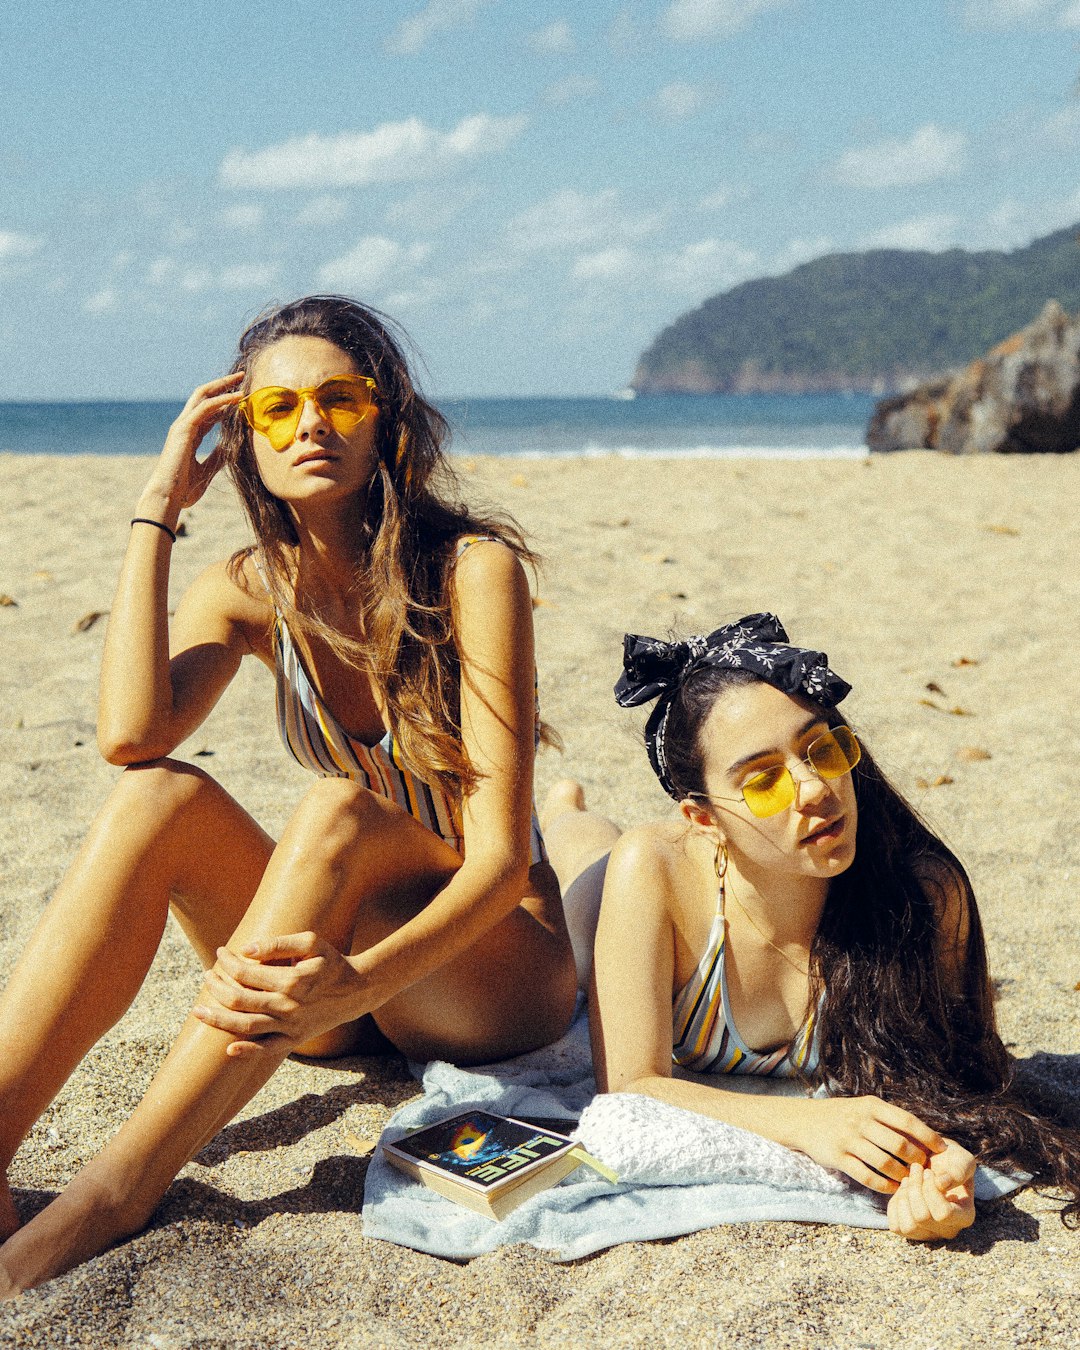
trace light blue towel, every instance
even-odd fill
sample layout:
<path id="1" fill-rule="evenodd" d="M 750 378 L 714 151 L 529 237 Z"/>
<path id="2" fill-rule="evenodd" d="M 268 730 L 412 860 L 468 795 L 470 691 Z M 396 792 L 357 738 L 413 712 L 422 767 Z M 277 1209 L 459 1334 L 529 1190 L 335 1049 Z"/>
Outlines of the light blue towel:
<path id="1" fill-rule="evenodd" d="M 614 1186 L 583 1166 L 554 1187 L 535 1194 L 499 1223 L 462 1207 L 401 1174 L 377 1151 L 368 1169 L 363 1209 L 364 1234 L 451 1259 L 467 1259 L 504 1245 L 526 1241 L 562 1260 L 576 1259 L 622 1242 L 672 1237 L 722 1223 L 770 1219 L 838 1223 L 871 1228 L 886 1228 L 885 1200 L 796 1153 L 753 1134 L 647 1098 L 626 1094 L 595 1098 L 586 1014 L 580 1008 L 568 1034 L 552 1046 L 499 1064 L 469 1070 L 434 1061 L 423 1069 L 424 1097 L 396 1112 L 382 1138 L 391 1142 L 416 1129 L 473 1107 L 517 1117 L 582 1117 L 578 1136 L 588 1150 L 621 1173 L 622 1181 Z M 990 1199 L 1016 1188 L 1021 1183 L 980 1167 L 976 1187 L 977 1199 Z"/>

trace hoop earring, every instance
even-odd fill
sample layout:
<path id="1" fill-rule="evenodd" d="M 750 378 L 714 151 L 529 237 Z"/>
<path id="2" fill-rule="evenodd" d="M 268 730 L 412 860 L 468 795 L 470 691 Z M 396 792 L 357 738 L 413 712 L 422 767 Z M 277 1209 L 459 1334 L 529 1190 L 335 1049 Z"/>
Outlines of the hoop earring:
<path id="1" fill-rule="evenodd" d="M 714 871 L 718 880 L 722 881 L 725 877 L 729 862 L 728 852 L 724 840 L 719 840 L 714 856 Z"/>

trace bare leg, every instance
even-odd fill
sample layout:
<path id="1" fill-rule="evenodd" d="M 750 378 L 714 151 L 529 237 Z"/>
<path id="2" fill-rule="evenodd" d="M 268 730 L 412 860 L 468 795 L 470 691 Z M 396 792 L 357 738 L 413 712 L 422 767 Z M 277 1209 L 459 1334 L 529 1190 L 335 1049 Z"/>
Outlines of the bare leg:
<path id="1" fill-rule="evenodd" d="M 592 954 L 601 901 L 607 857 L 621 832 L 613 822 L 587 809 L 582 786 L 573 779 L 564 779 L 555 784 L 545 798 L 540 814 L 546 844 L 561 887 L 567 926 L 573 949 L 579 989 L 586 989 L 592 963 Z"/>
<path id="2" fill-rule="evenodd" d="M 190 1017 L 140 1105 L 106 1148 L 78 1174 L 62 1195 L 3 1245 L 0 1263 L 11 1292 L 29 1288 L 72 1267 L 144 1226 L 178 1169 L 238 1111 L 278 1067 L 285 1049 L 244 1058 L 226 1055 L 232 1036 Z M 392 804 L 344 780 L 327 779 L 313 787 L 289 823 L 231 943 L 310 928 L 341 949 L 377 940 L 423 907 L 462 861 L 449 847 Z M 412 1055 L 423 1049 L 488 1059 L 545 1043 L 565 1029 L 573 1002 L 573 980 L 555 887 L 550 894 L 530 897 L 473 950 L 379 1008 L 376 1020 L 396 1044 Z"/>
<path id="3" fill-rule="evenodd" d="M 172 893 L 182 893 L 183 923 L 203 956 L 228 938 L 250 901 L 271 851 L 272 841 L 221 787 L 199 769 L 171 761 L 129 769 L 118 782 L 38 924 L 0 1000 L 0 1172 L 5 1172 L 23 1137 L 87 1051 L 123 1014 L 139 989 L 159 945 Z M 0 1237 L 7 1237 L 19 1224 L 6 1181 L 0 1184 Z"/>

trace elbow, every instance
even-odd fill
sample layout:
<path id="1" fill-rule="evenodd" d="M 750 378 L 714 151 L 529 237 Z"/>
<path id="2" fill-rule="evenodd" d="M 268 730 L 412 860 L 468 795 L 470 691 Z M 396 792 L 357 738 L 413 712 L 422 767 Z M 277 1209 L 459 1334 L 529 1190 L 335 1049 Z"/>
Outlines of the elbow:
<path id="1" fill-rule="evenodd" d="M 99 724 L 97 731 L 97 743 L 100 754 L 107 763 L 119 767 L 126 767 L 155 760 L 169 754 L 174 747 L 146 736 L 141 737 L 128 734 L 122 728 L 110 728 Z"/>

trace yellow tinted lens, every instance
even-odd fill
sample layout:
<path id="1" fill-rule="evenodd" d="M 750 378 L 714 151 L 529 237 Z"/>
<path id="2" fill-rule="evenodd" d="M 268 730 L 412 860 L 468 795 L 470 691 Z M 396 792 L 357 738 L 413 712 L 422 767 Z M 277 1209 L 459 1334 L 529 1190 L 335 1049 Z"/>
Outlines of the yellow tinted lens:
<path id="1" fill-rule="evenodd" d="M 846 727 L 837 727 L 818 737 L 808 748 L 807 757 L 814 770 L 824 779 L 835 779 L 849 772 L 858 762 L 860 755 L 859 745 L 853 733 Z"/>
<path id="2" fill-rule="evenodd" d="M 253 429 L 266 436 L 274 450 L 281 451 L 293 440 L 303 403 L 301 393 L 285 387 L 265 387 L 251 393 L 242 405 L 248 420 Z"/>
<path id="3" fill-rule="evenodd" d="M 742 787 L 742 795 L 748 807 L 754 815 L 763 818 L 776 814 L 788 808 L 794 800 L 795 795 L 793 778 L 785 766 L 776 766 L 753 776 Z"/>
<path id="4" fill-rule="evenodd" d="M 314 392 L 315 400 L 323 414 L 340 433 L 350 431 L 362 421 L 372 409 L 373 404 L 371 388 L 367 380 L 357 377 L 341 377 L 325 381 Z"/>

